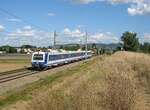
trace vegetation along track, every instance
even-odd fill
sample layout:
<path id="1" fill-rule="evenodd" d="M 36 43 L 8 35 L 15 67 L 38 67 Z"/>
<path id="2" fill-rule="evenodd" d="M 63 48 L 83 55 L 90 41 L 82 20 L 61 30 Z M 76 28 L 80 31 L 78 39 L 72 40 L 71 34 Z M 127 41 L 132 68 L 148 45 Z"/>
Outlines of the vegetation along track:
<path id="1" fill-rule="evenodd" d="M 20 78 L 34 74 L 39 72 L 40 71 L 35 71 L 30 68 L 20 68 L 22 69 L 18 69 L 10 71 L 0 73 L 0 83 L 2 83 L 6 82 Z"/>

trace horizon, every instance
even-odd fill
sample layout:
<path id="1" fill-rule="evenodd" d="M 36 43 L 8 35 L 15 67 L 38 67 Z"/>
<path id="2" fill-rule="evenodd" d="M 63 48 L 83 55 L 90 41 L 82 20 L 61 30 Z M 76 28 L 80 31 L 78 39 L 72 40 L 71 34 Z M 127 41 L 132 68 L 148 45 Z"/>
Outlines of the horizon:
<path id="1" fill-rule="evenodd" d="M 30 46 L 38 48 L 40 47 L 43 48 L 50 48 L 48 47 L 53 48 L 53 45 L 45 46 L 38 46 L 26 44 L 18 46 L 8 45 L 1 45 L 0 47 L 7 46 L 19 48 L 18 47 L 26 46 Z M 106 46 L 113 45 L 120 45 L 120 43 L 107 43 L 109 44 L 105 43 L 87 43 L 87 45 L 93 45 L 91 44 L 102 45 L 108 45 Z M 86 44 L 73 43 L 69 43 L 67 44 L 58 44 L 55 46 L 59 46 L 72 45 L 80 45 L 84 46 Z"/>

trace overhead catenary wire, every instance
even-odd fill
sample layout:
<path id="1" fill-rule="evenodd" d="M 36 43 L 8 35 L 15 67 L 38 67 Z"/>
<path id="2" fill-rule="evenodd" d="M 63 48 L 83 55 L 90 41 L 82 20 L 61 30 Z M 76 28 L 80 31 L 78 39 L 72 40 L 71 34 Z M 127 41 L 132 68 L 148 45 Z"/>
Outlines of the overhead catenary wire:
<path id="1" fill-rule="evenodd" d="M 23 18 L 11 12 L 0 7 L 0 11 L 8 15 L 20 20 L 26 24 L 30 25 L 34 27 L 44 31 L 48 31 L 48 30 L 41 27 L 27 20 L 26 20 Z"/>

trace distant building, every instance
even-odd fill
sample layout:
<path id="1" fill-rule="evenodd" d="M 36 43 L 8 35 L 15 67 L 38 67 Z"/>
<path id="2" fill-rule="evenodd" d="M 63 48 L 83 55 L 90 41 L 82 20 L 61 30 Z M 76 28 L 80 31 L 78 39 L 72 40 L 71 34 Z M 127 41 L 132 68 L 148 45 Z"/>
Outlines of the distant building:
<path id="1" fill-rule="evenodd" d="M 17 53 L 21 53 L 21 48 L 15 48 L 17 49 Z"/>
<path id="2" fill-rule="evenodd" d="M 5 51 L 0 51 L 0 54 L 5 54 L 7 52 Z"/>

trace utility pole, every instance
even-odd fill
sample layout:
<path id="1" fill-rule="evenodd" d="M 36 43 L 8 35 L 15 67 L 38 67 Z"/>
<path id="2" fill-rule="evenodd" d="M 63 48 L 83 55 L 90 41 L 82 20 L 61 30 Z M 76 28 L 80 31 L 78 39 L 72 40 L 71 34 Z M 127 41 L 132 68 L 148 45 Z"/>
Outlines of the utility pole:
<path id="1" fill-rule="evenodd" d="M 53 49 L 56 49 L 56 40 L 57 34 L 55 30 L 54 33 L 54 38 Z"/>
<path id="2" fill-rule="evenodd" d="M 87 55 L 87 47 L 88 49 L 87 44 L 87 39 L 88 35 L 86 30 L 85 37 L 85 45 L 86 57 Z"/>
<path id="3" fill-rule="evenodd" d="M 82 51 L 82 40 L 81 39 L 79 40 L 80 44 L 80 48 Z"/>

